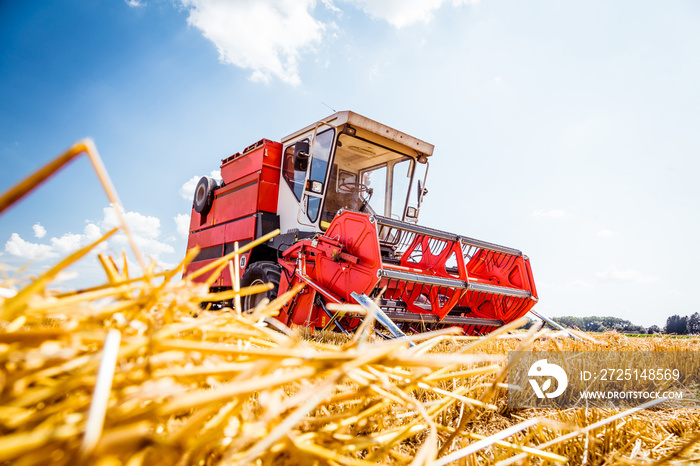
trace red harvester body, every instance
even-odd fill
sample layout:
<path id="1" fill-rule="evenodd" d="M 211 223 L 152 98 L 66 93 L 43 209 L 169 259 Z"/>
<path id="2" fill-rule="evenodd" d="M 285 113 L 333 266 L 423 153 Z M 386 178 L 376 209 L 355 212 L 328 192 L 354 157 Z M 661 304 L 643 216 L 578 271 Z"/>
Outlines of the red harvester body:
<path id="1" fill-rule="evenodd" d="M 301 282 L 307 286 L 284 307 L 278 318 L 282 323 L 317 327 L 357 325 L 358 319 L 336 320 L 326 304 L 352 302 L 352 291 L 379 298 L 380 306 L 393 321 L 418 330 L 443 325 L 460 325 L 467 334 L 483 334 L 526 314 L 538 300 L 529 260 L 518 250 L 418 225 L 417 219 L 425 188 L 428 160 L 434 146 L 351 112 L 340 112 L 282 139 L 281 143 L 263 140 L 221 161 L 222 182 L 204 176 L 196 187 L 187 248 L 200 247 L 199 255 L 185 270 L 186 275 L 232 251 L 236 242 L 242 245 L 280 227 L 282 234 L 241 256 L 242 286 L 272 281 L 277 287 L 266 295 L 269 299 Z M 227 267 L 214 283 L 214 289 L 227 289 L 233 285 Z M 244 298 L 244 308 L 253 308 L 264 296 Z M 207 280 L 207 273 L 197 279 Z"/>

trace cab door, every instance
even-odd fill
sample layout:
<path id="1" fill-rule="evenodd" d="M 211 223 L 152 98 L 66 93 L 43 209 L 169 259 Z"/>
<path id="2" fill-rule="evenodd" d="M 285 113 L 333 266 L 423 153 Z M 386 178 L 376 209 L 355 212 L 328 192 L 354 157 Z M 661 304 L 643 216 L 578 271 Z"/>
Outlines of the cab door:
<path id="1" fill-rule="evenodd" d="M 311 228 L 315 231 L 319 230 L 320 213 L 326 189 L 329 163 L 331 159 L 335 136 L 335 128 L 321 130 L 317 129 L 301 136 L 284 146 L 282 166 L 282 186 L 280 193 L 278 212 L 280 216 L 280 226 L 283 232 L 296 228 L 307 231 Z M 308 159 L 303 163 L 299 163 L 299 146 L 309 146 Z"/>

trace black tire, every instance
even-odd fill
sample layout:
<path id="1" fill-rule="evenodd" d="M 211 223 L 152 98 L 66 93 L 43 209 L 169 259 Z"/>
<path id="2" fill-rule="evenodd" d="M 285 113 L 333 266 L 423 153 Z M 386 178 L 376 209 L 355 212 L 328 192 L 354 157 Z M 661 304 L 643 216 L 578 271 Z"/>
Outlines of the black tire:
<path id="1" fill-rule="evenodd" d="M 251 312 L 265 297 L 272 301 L 277 297 L 281 275 L 281 271 L 280 267 L 277 263 L 266 261 L 260 261 L 249 265 L 245 271 L 241 280 L 241 288 L 253 285 L 271 283 L 275 286 L 270 290 L 265 293 L 259 293 L 242 297 L 241 304 L 244 312 Z"/>
<path id="2" fill-rule="evenodd" d="M 219 187 L 218 182 L 212 178 L 204 176 L 199 181 L 195 189 L 193 204 L 195 211 L 201 214 L 208 212 L 212 205 L 214 190 Z"/>

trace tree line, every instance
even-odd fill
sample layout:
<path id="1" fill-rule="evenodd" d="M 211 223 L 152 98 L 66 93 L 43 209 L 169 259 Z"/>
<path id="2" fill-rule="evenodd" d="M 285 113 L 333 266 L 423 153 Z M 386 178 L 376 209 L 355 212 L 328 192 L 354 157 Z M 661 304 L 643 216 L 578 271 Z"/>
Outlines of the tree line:
<path id="1" fill-rule="evenodd" d="M 682 316 L 676 315 L 670 316 L 667 320 L 665 328 L 665 333 L 681 335 L 690 334 L 700 334 L 700 313 L 696 312 L 689 316 Z"/>
<path id="2" fill-rule="evenodd" d="M 613 330 L 620 332 L 629 333 L 650 334 L 661 333 L 681 335 L 694 334 L 700 334 L 700 313 L 696 312 L 694 314 L 682 317 L 678 315 L 674 315 L 668 318 L 665 326 L 663 329 L 656 325 L 645 327 L 640 325 L 636 325 L 627 320 L 615 317 L 602 317 L 594 316 L 580 317 L 566 316 L 553 318 L 554 321 L 565 327 L 574 327 L 584 331 L 595 332 L 603 332 Z"/>

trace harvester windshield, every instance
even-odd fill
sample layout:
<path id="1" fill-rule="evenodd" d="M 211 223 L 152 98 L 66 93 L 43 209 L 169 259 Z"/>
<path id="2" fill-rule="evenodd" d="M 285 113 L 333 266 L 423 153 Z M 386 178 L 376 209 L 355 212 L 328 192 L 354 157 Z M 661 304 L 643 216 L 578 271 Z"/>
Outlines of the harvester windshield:
<path id="1" fill-rule="evenodd" d="M 415 162 L 413 158 L 367 140 L 347 134 L 339 134 L 335 155 L 330 171 L 326 199 L 324 206 L 322 221 L 329 223 L 340 209 L 371 213 L 402 220 L 407 208 Z"/>

